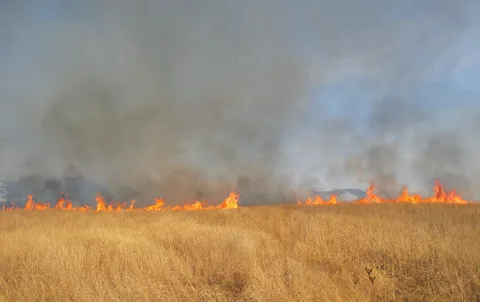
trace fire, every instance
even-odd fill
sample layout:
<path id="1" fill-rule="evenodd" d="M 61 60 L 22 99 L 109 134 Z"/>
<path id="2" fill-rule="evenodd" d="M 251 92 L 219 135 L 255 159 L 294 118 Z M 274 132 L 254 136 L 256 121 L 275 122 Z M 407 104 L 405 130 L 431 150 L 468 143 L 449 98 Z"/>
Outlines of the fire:
<path id="1" fill-rule="evenodd" d="M 65 204 L 66 202 L 65 198 L 61 197 L 58 201 L 55 207 L 57 209 L 63 209 L 65 208 Z"/>
<path id="2" fill-rule="evenodd" d="M 36 210 L 38 211 L 47 209 L 51 206 L 50 205 L 49 203 L 36 203 L 34 200 L 32 195 L 28 195 L 27 200 L 27 202 L 24 209 L 27 210 Z"/>
<path id="3" fill-rule="evenodd" d="M 134 209 L 134 205 L 136 201 L 134 200 L 132 200 L 130 205 L 127 210 L 128 211 L 133 211 Z"/>
<path id="4" fill-rule="evenodd" d="M 147 211 L 160 211 L 165 210 L 164 206 L 165 202 L 161 199 L 157 198 L 154 205 L 151 205 L 144 208 Z M 133 204 L 135 203 L 132 203 L 132 211 L 133 209 Z"/>
<path id="5" fill-rule="evenodd" d="M 67 195 L 62 192 L 61 196 L 62 196 L 57 202 L 55 206 L 55 209 L 68 210 L 80 211 L 84 212 L 89 210 L 89 207 L 86 205 L 82 207 L 74 207 L 70 199 L 68 199 L 68 195 Z"/>
<path id="6" fill-rule="evenodd" d="M 99 194 L 97 194 L 95 199 L 97 204 L 96 209 L 97 212 L 106 212 L 108 208 L 107 207 L 104 201 L 104 198 Z"/>
<path id="7" fill-rule="evenodd" d="M 90 211 L 101 212 L 125 212 L 144 211 L 148 212 L 169 211 L 193 211 L 217 209 L 234 209 L 239 208 L 239 195 L 233 191 L 224 200 L 220 205 L 210 205 L 201 201 L 195 201 L 194 203 L 174 206 L 165 206 L 165 201 L 158 197 L 153 204 L 140 208 L 135 207 L 136 200 L 132 200 L 128 206 L 126 202 L 113 204 L 107 204 L 104 198 L 100 193 L 95 196 L 96 207 L 92 209 L 87 206 L 74 206 L 68 195 L 62 193 L 61 197 L 57 202 L 53 208 L 59 210 L 75 211 L 84 212 Z M 375 193 L 375 187 L 372 183 L 367 190 L 364 198 L 352 202 L 355 204 L 374 204 L 397 203 L 409 203 L 413 204 L 428 203 L 451 204 L 467 204 L 471 202 L 465 200 L 453 190 L 449 192 L 445 191 L 444 186 L 437 181 L 435 184 L 433 195 L 429 197 L 423 197 L 418 194 L 410 194 L 405 185 L 397 198 L 385 198 L 380 196 Z M 310 206 L 317 205 L 336 205 L 340 203 L 336 195 L 331 195 L 329 199 L 325 200 L 320 196 L 316 196 L 303 201 L 298 200 L 297 204 Z M 23 209 L 29 211 L 40 211 L 50 209 L 50 203 L 36 202 L 32 195 L 28 195 L 26 204 Z M 16 208 L 3 206 L 2 211 L 8 211 L 17 210 Z"/>
<path id="8" fill-rule="evenodd" d="M 157 198 L 154 204 L 141 208 L 135 208 L 135 200 L 132 200 L 128 208 L 126 203 L 107 204 L 104 198 L 101 194 L 97 194 L 95 198 L 96 203 L 95 212 L 120 212 L 147 211 L 151 212 L 160 211 L 191 211 L 213 209 L 228 209 L 239 208 L 238 203 L 239 195 L 234 192 L 231 192 L 220 205 L 208 205 L 203 202 L 197 201 L 191 204 L 179 205 L 172 207 L 171 206 L 165 207 L 165 203 L 163 199 Z M 78 211 L 84 212 L 91 210 L 87 205 L 83 206 L 73 206 L 73 204 L 63 192 L 61 197 L 57 202 L 53 209 L 63 210 Z M 41 203 L 35 202 L 32 195 L 28 195 L 24 209 L 29 211 L 34 210 L 38 211 L 45 210 L 50 208 L 50 203 Z M 13 206 L 8 208 L 4 206 L 1 211 L 10 211 L 14 210 Z"/>
<path id="9" fill-rule="evenodd" d="M 433 196 L 424 198 L 418 194 L 410 194 L 406 186 L 404 186 L 400 194 L 397 198 L 384 198 L 374 193 L 375 189 L 374 183 L 373 185 L 372 183 L 366 191 L 365 197 L 354 201 L 355 204 L 374 204 L 397 203 L 409 203 L 413 204 L 426 203 L 453 204 L 467 204 L 471 202 L 465 200 L 458 195 L 455 190 L 448 192 L 445 191 L 443 185 L 436 181 L 434 188 Z M 315 199 L 309 198 L 304 202 L 298 201 L 298 204 L 303 205 L 320 205 L 337 204 L 337 200 L 336 196 L 331 196 L 329 201 L 323 201 L 320 196 L 316 196 Z"/>
<path id="10" fill-rule="evenodd" d="M 360 199 L 355 202 L 359 204 L 379 203 L 385 203 L 385 200 L 384 200 L 380 197 L 374 193 L 375 187 L 372 183 L 366 191 L 365 198 Z"/>
<path id="11" fill-rule="evenodd" d="M 310 197 L 304 202 L 300 201 L 297 202 L 297 204 L 302 205 L 334 205 L 338 203 L 336 195 L 331 195 L 328 201 L 323 200 L 321 196 L 315 196 L 315 200 Z"/>
<path id="12" fill-rule="evenodd" d="M 227 208 L 229 209 L 238 208 L 238 203 L 239 195 L 234 192 L 231 192 L 229 196 L 226 198 L 222 204 L 217 207 L 220 208 Z"/>

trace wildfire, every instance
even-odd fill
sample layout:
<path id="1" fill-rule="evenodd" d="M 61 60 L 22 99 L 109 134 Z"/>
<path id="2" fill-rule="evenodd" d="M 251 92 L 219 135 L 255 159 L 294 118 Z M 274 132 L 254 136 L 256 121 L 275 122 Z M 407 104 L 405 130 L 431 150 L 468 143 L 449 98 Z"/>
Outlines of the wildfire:
<path id="1" fill-rule="evenodd" d="M 132 200 L 129 206 L 125 203 L 107 204 L 101 194 L 97 194 L 95 198 L 96 204 L 95 212 L 120 212 L 125 211 L 129 212 L 138 211 L 189 211 L 215 209 L 230 209 L 239 208 L 238 203 L 239 195 L 234 192 L 231 192 L 220 205 L 208 205 L 202 202 L 198 201 L 191 204 L 179 205 L 173 207 L 169 206 L 165 207 L 165 202 L 161 198 L 156 199 L 155 204 L 140 208 L 135 208 L 134 206 L 136 201 Z M 91 210 L 87 205 L 75 207 L 69 199 L 62 192 L 62 197 L 57 202 L 54 208 L 61 210 L 79 211 L 84 212 Z M 23 209 L 29 211 L 33 210 L 38 211 L 46 210 L 51 208 L 50 203 L 36 202 L 32 195 L 28 195 L 26 204 Z M 6 211 L 11 211 L 15 209 L 12 207 L 5 207 L 1 210 Z"/>
<path id="2" fill-rule="evenodd" d="M 328 201 L 323 200 L 321 196 L 316 196 L 313 200 L 310 196 L 305 202 L 299 201 L 297 203 L 297 204 L 302 205 L 334 205 L 338 203 L 336 195 L 331 195 Z"/>
<path id="3" fill-rule="evenodd" d="M 86 205 L 84 206 L 74 206 L 68 196 L 62 193 L 62 197 L 58 200 L 53 208 L 49 203 L 36 202 L 32 195 L 27 196 L 27 201 L 23 209 L 27 211 L 40 211 L 52 208 L 62 210 L 85 212 L 89 211 L 102 212 L 122 212 L 145 211 L 149 212 L 168 211 L 193 211 L 215 209 L 234 209 L 238 208 L 239 195 L 232 191 L 224 200 L 220 205 L 209 205 L 204 202 L 196 201 L 194 203 L 174 206 L 166 206 L 163 199 L 157 198 L 154 204 L 139 208 L 135 208 L 135 200 L 132 200 L 128 206 L 124 203 L 107 204 L 102 195 L 97 194 L 95 198 L 96 203 L 96 207 L 92 209 Z M 384 198 L 374 193 L 376 187 L 372 184 L 366 191 L 365 197 L 352 202 L 355 204 L 375 204 L 398 203 L 409 203 L 413 204 L 426 203 L 453 204 L 467 204 L 471 202 L 465 200 L 458 195 L 455 190 L 448 192 L 443 187 L 438 181 L 435 183 L 433 195 L 425 198 L 418 194 L 410 194 L 405 185 L 397 198 Z M 336 205 L 340 203 L 335 195 L 331 195 L 329 199 L 325 200 L 320 196 L 316 196 L 303 201 L 298 201 L 297 204 L 309 206 L 318 205 Z M 7 211 L 18 210 L 17 208 L 3 206 L 2 211 Z"/>
<path id="4" fill-rule="evenodd" d="M 418 194 L 410 194 L 406 186 L 404 186 L 400 195 L 396 198 L 384 198 L 374 193 L 375 189 L 374 184 L 370 185 L 366 192 L 365 197 L 354 201 L 355 204 L 375 204 L 398 203 L 409 203 L 413 204 L 426 203 L 451 204 L 467 204 L 471 202 L 465 200 L 458 195 L 455 190 L 448 192 L 446 192 L 442 184 L 436 181 L 433 196 L 425 198 Z M 320 196 L 316 196 L 315 199 L 309 198 L 304 202 L 299 201 L 298 204 L 305 205 L 322 205 L 337 204 L 337 197 L 333 194 L 328 201 L 324 201 Z"/>

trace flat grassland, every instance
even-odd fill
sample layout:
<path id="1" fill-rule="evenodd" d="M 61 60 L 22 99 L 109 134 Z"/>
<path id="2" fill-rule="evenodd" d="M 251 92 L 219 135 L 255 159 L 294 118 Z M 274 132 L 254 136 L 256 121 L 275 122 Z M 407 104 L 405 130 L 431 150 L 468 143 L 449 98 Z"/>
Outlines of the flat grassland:
<path id="1" fill-rule="evenodd" d="M 384 205 L 345 205 L 312 207 L 286 206 L 259 207 L 191 212 L 85 213 L 50 210 L 42 212 L 0 212 L 0 301 L 373 301 L 480 301 L 480 205 Z"/>

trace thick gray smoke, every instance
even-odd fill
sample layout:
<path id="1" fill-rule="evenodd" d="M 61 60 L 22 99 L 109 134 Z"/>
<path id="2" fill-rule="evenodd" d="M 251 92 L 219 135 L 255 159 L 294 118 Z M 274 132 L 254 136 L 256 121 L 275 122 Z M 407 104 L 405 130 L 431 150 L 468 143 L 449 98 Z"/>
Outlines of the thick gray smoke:
<path id="1" fill-rule="evenodd" d="M 362 186 L 374 179 L 386 195 L 396 191 L 402 182 L 397 173 L 407 164 L 412 180 L 424 184 L 433 177 L 439 177 L 470 190 L 472 177 L 463 168 L 477 156 L 467 152 L 455 126 L 442 134 L 435 130 L 438 120 L 407 97 L 410 92 L 428 82 L 439 61 L 452 64 L 446 55 L 469 25 L 468 10 L 470 1 L 352 1 L 144 1 L 104 1 L 53 1 L 43 6 L 34 1 L 18 1 L 13 4 L 2 4 L 0 18 L 3 62 L 1 79 L 3 170 L 6 177 L 17 178 L 33 174 L 59 177 L 70 171 L 106 186 L 119 198 L 151 198 L 160 195 L 173 202 L 202 198 L 209 192 L 237 188 L 244 191 L 289 192 L 321 177 L 323 186 Z M 373 93 L 373 104 L 354 98 L 336 104 L 342 114 L 332 117 L 326 113 L 333 100 L 316 100 L 316 96 L 324 87 L 350 77 L 364 77 Z M 361 107 L 372 108 L 370 118 L 360 121 L 354 117 Z M 356 129 L 360 124 L 366 131 Z M 50 189 L 58 188 L 50 182 Z"/>

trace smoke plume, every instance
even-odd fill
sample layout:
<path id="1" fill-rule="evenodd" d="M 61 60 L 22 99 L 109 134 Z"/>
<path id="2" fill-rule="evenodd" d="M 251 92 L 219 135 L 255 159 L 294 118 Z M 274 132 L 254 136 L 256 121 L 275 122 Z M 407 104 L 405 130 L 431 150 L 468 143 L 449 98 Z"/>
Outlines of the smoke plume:
<path id="1" fill-rule="evenodd" d="M 362 187 L 374 180 L 384 194 L 395 194 L 403 182 L 425 184 L 435 176 L 453 183 L 471 194 L 475 172 L 463 170 L 478 157 L 457 135 L 462 129 L 452 120 L 443 132 L 437 125 L 445 123 L 413 97 L 415 91 L 429 83 L 439 67 L 449 69 L 455 54 L 452 49 L 469 26 L 468 10 L 470 1 L 311 1 L 164 1 L 88 1 L 75 2 L 53 1 L 41 5 L 34 1 L 20 1 L 4 4 L 0 14 L 2 56 L 1 83 L 2 168 L 6 177 L 15 179 L 34 174 L 61 178 L 75 170 L 76 177 L 84 177 L 108 187 L 119 198 L 152 198 L 160 195 L 173 202 L 205 198 L 209 191 L 237 189 L 247 192 L 288 192 L 302 188 L 350 186 Z M 360 79 L 361 85 L 371 98 L 364 101 L 354 96 L 339 101 L 317 97 L 325 88 L 351 78 Z M 47 186 L 51 191 L 58 187 L 51 180 Z M 336 106 L 337 113 L 331 114 L 332 106 Z"/>

